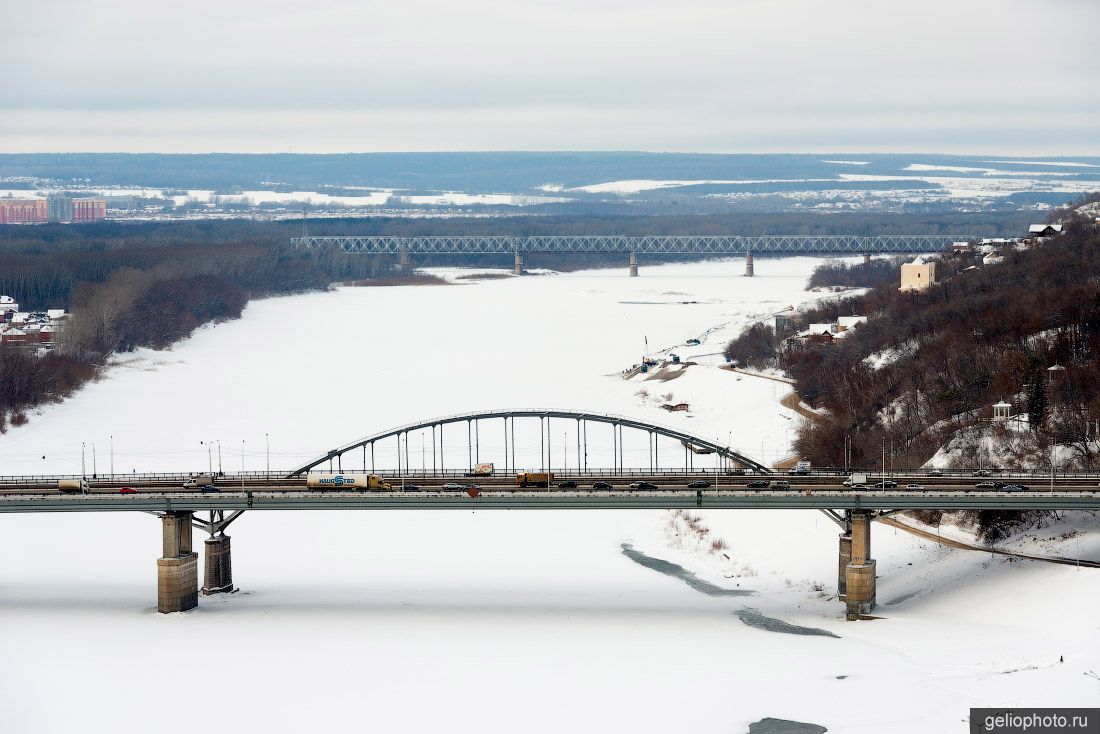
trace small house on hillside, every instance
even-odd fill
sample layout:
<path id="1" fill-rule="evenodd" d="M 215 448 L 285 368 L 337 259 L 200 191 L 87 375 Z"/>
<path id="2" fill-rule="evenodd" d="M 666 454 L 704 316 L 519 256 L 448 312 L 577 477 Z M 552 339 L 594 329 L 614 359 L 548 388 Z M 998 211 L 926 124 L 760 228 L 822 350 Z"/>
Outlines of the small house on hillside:
<path id="1" fill-rule="evenodd" d="M 1045 237 L 1049 237 L 1061 233 L 1062 229 L 1062 224 L 1033 224 L 1029 226 L 1029 236 L 1034 238 Z"/>
<path id="2" fill-rule="evenodd" d="M 854 316 L 842 316 L 837 318 L 837 332 L 845 332 L 867 322 L 867 316 Z"/>

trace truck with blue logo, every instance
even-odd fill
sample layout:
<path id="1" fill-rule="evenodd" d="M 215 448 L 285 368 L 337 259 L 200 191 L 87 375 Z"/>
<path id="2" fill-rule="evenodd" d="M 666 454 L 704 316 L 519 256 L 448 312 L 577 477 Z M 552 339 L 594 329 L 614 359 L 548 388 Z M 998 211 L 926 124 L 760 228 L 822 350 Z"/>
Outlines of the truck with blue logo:
<path id="1" fill-rule="evenodd" d="M 306 488 L 323 490 L 330 489 L 347 491 L 352 490 L 381 490 L 386 491 L 391 489 L 391 485 L 382 479 L 379 475 L 371 474 L 349 473 L 327 474 L 312 473 L 307 475 Z"/>

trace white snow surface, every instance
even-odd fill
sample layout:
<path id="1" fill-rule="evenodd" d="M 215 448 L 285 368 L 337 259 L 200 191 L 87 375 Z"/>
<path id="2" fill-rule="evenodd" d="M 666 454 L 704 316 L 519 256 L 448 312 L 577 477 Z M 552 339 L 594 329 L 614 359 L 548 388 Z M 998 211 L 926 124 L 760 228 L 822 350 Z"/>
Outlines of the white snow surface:
<path id="1" fill-rule="evenodd" d="M 456 512 L 249 512 L 232 526 L 236 594 L 201 599 L 198 610 L 165 616 L 155 612 L 155 560 L 160 550 L 160 523 L 145 514 L 0 515 L 0 732 L 190 732 L 212 716 L 220 729 L 244 731 L 746 732 L 749 723 L 768 716 L 821 724 L 833 732 L 931 732 L 963 730 L 970 706 L 1096 705 L 1100 682 L 1091 676 L 1100 648 L 1095 570 L 998 559 L 934 545 L 877 525 L 872 549 L 879 563 L 879 621 L 846 623 L 835 596 L 838 529 L 820 513 L 789 511 L 700 512 L 704 535 L 668 511 Z M 107 469 L 111 435 L 116 471 L 206 469 L 208 439 L 221 439 L 225 469 L 238 469 L 243 438 L 245 468 L 263 468 L 265 434 L 270 434 L 273 466 L 285 467 L 367 434 L 421 418 L 490 407 L 570 406 L 628 414 L 725 440 L 752 455 L 786 455 L 794 416 L 776 404 L 786 386 L 700 363 L 669 382 L 619 377 L 644 350 L 712 353 L 748 322 L 816 296 L 802 290 L 816 258 L 757 259 L 755 279 L 741 278 L 742 260 L 642 267 L 642 278 L 606 271 L 491 280 L 436 287 L 344 288 L 332 292 L 251 302 L 240 320 L 201 329 L 171 351 L 124 354 L 102 379 L 1 437 L 3 473 L 79 471 L 80 441 L 96 443 L 99 472 Z M 623 555 L 621 545 L 667 560 L 722 588 L 756 591 L 752 596 L 709 596 Z M 735 614 L 746 607 L 790 623 L 828 630 L 840 638 L 783 634 L 746 626 Z M 1100 548 L 1096 535 L 1044 539 L 1043 551 L 1096 558 Z M 554 426 L 551 461 L 575 464 L 568 425 Z M 669 414 L 635 393 L 641 388 L 691 403 L 690 413 Z M 538 462 L 537 427 L 519 434 L 522 462 Z M 464 435 L 448 432 L 448 465 L 466 465 Z M 590 465 L 606 458 L 610 435 L 602 442 L 589 430 Z M 480 461 L 500 461 L 487 424 Z M 648 453 L 643 439 L 628 448 L 628 463 L 641 464 Z M 414 469 L 420 465 L 415 435 L 409 448 Z M 668 463 L 683 454 L 668 446 Z M 718 537 L 728 548 L 709 552 Z"/>

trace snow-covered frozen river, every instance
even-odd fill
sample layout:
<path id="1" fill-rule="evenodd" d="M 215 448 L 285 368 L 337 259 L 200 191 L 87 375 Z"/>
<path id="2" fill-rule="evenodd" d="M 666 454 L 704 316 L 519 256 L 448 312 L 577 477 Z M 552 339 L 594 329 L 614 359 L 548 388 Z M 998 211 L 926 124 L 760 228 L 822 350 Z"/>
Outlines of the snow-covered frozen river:
<path id="1" fill-rule="evenodd" d="M 211 724 L 236 731 L 747 732 L 749 723 L 767 717 L 817 723 L 835 732 L 960 732 L 971 705 L 1099 705 L 1097 584 L 1092 570 L 1008 562 L 938 547 L 876 525 L 873 547 L 879 566 L 880 621 L 846 623 L 835 595 L 837 529 L 820 514 L 790 511 L 707 512 L 695 526 L 670 512 L 246 513 L 232 528 L 236 594 L 202 599 L 194 612 L 161 616 L 155 612 L 155 562 L 160 546 L 160 524 L 147 515 L 0 515 L 0 731 L 191 731 Z M 716 355 L 747 321 L 814 297 L 802 289 L 815 259 L 757 260 L 757 279 L 741 279 L 742 261 L 644 267 L 640 279 L 605 270 L 433 287 L 361 288 L 253 302 L 240 320 L 203 329 L 170 351 L 128 354 L 101 380 L 0 438 L 0 473 L 79 472 L 81 443 L 96 444 L 98 469 L 119 471 L 205 469 L 208 441 L 220 441 L 226 470 L 247 469 L 262 469 L 270 437 L 272 467 L 292 466 L 360 436 L 423 418 L 484 408 L 550 406 L 620 413 L 684 428 L 772 461 L 787 454 L 795 418 L 777 403 L 782 385 L 715 369 Z M 641 359 L 646 339 L 652 352 L 667 348 L 701 363 L 669 382 L 623 380 L 617 373 Z M 837 635 L 794 636 L 749 626 L 746 610 Z M 667 395 L 693 406 L 689 414 L 671 414 L 658 408 Z M 639 563 L 639 554 L 683 567 L 673 574 L 659 563 Z M 448 463 L 463 465 L 466 446 L 454 445 Z M 520 449 L 537 458 L 537 438 L 527 437 Z M 703 593 L 714 586 L 751 595 Z"/>

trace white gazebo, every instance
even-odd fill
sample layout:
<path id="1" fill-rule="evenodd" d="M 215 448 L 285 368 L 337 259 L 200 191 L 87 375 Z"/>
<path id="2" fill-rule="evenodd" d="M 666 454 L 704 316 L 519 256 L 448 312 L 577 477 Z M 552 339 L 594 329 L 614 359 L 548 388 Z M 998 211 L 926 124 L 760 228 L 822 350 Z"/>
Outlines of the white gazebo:
<path id="1" fill-rule="evenodd" d="M 1003 401 L 993 405 L 993 420 L 996 422 L 1001 422 L 1009 420 L 1011 416 L 1012 405 Z"/>

